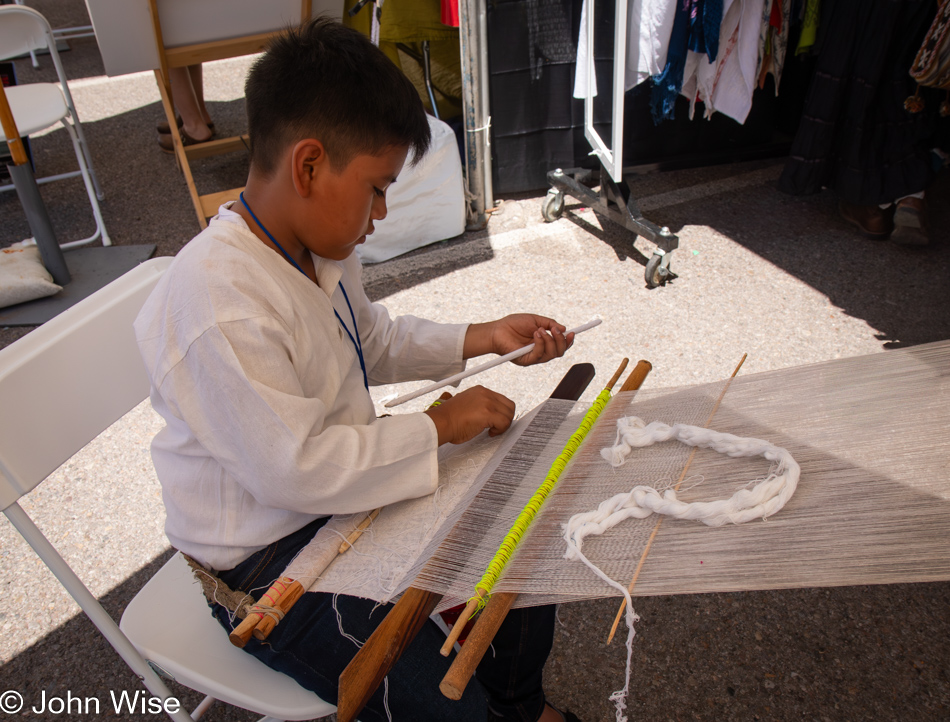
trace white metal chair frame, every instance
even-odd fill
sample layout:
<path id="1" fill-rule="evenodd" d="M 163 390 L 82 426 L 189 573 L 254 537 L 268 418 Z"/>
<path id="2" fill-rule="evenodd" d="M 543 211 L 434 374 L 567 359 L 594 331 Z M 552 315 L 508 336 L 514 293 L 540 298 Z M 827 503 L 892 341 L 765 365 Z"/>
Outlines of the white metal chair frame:
<path id="1" fill-rule="evenodd" d="M 232 645 L 209 610 L 180 554 L 176 554 L 145 586 L 127 608 L 118 626 L 18 503 L 58 467 L 149 395 L 149 381 L 135 341 L 132 323 L 145 300 L 173 259 L 165 257 L 147 261 L 4 349 L 0 354 L 0 449 L 0 509 L 153 695 L 165 701 L 173 696 L 155 669 L 208 696 L 191 715 L 181 710 L 167 714 L 175 722 L 196 720 L 216 698 L 268 715 L 264 720 L 317 718 L 331 714 L 336 708 Z M 177 636 L 156 625 L 155 608 L 176 610 Z"/>
<path id="2" fill-rule="evenodd" d="M 32 8 L 19 5 L 0 6 L 0 60 L 17 57 L 41 49 L 48 49 L 60 83 L 35 83 L 7 88 L 6 93 L 20 134 L 24 137 L 60 122 L 69 134 L 80 170 L 37 178 L 39 184 L 81 176 L 86 188 L 96 225 L 95 234 L 83 239 L 61 244 L 64 249 L 87 244 L 101 238 L 104 246 L 112 245 L 98 203 L 104 196 L 94 171 L 90 151 L 68 85 L 53 32 L 44 16 Z M 12 184 L 0 186 L 0 192 L 15 189 Z M 0 130 L 0 143 L 6 139 Z M 52 93 L 53 89 L 57 90 L 59 97 Z"/>
<path id="3" fill-rule="evenodd" d="M 86 37 L 94 37 L 95 33 L 92 25 L 70 27 L 52 29 L 53 37 L 57 40 L 67 40 Z M 36 69 L 40 67 L 35 51 L 30 50 L 30 54 L 32 66 Z M 15 0 L 15 4 L 20 5 L 25 5 L 24 0 Z"/>

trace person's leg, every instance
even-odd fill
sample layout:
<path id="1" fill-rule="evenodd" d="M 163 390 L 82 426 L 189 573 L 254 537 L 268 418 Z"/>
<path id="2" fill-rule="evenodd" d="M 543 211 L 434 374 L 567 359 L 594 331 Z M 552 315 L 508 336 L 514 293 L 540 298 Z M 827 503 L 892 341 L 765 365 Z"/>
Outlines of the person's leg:
<path id="1" fill-rule="evenodd" d="M 391 609 L 391 605 L 379 605 L 374 601 L 341 595 L 305 593 L 275 628 L 266 641 L 250 640 L 243 649 L 272 668 L 287 674 L 328 702 L 336 703 L 339 676 L 364 642 Z M 445 698 L 437 687 L 452 661 L 438 654 L 445 635 L 430 620 L 411 643 L 387 677 L 388 683 L 380 686 L 358 718 L 364 722 L 388 720 L 387 707 L 394 720 L 458 720 L 462 722 L 483 722 L 487 716 L 486 700 L 478 683 L 472 683 L 458 703 Z M 257 599 L 281 573 L 322 524 L 316 522 L 253 555 L 233 569 L 218 575 L 232 589 L 246 591 Z M 228 611 L 215 604 L 212 612 L 225 629 L 232 629 Z"/>
<path id="2" fill-rule="evenodd" d="M 205 123 L 213 133 L 214 129 L 214 124 L 208 111 L 205 104 L 203 86 L 203 67 L 201 63 L 193 65 L 187 67 L 198 108 L 202 118 Z"/>
<path id="3" fill-rule="evenodd" d="M 562 721 L 561 715 L 546 705 L 542 685 L 543 668 L 553 642 L 555 606 L 545 606 L 512 610 L 499 630 L 490 649 L 460 701 L 452 701 L 443 696 L 437 686 L 453 661 L 438 653 L 445 636 L 433 621 L 426 624 L 390 671 L 385 684 L 376 691 L 359 718 L 365 722 L 388 720 L 387 707 L 394 720 L 509 720 L 513 722 Z M 292 608 L 264 643 L 253 638 L 243 649 L 269 666 L 285 673 L 327 701 L 336 704 L 339 675 L 393 606 L 354 597 L 307 592 Z M 232 589 L 245 591 L 258 599 L 325 522 L 319 520 L 256 553 L 233 569 L 218 575 Z M 233 627 L 228 611 L 216 604 L 212 612 L 228 631 Z"/>
<path id="4" fill-rule="evenodd" d="M 929 227 L 927 215 L 927 208 L 924 191 L 906 196 L 897 201 L 894 216 L 894 231 L 891 236 L 891 240 L 898 244 L 908 246 L 924 246 L 929 244 Z"/>
<path id="5" fill-rule="evenodd" d="M 169 80 L 171 87 L 173 103 L 183 122 L 181 130 L 190 138 L 196 141 L 208 140 L 211 136 L 211 131 L 206 123 L 199 105 L 189 68 L 169 68 Z"/>
<path id="6" fill-rule="evenodd" d="M 491 646 L 476 671 L 476 678 L 488 694 L 490 720 L 517 720 L 521 722 L 533 722 L 540 719 L 562 719 L 558 712 L 554 718 L 541 716 L 554 712 L 546 706 L 542 683 L 542 672 L 553 642 L 556 607 L 552 605 L 545 606 L 514 609 L 509 612 L 496 635 Z"/>

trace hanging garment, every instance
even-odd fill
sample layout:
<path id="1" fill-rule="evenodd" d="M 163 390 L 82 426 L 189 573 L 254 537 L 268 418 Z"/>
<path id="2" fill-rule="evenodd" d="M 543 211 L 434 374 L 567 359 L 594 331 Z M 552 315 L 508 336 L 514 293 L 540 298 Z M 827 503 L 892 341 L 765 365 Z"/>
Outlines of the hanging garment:
<path id="1" fill-rule="evenodd" d="M 576 53 L 571 33 L 571 7 L 560 0 L 526 0 L 529 60 L 532 81 L 541 79 L 544 62 L 559 63 L 575 63 Z"/>
<path id="2" fill-rule="evenodd" d="M 778 95 L 781 76 L 785 61 L 787 50 L 791 12 L 791 0 L 771 0 L 768 23 L 764 23 L 760 34 L 759 67 L 757 75 L 759 88 L 764 88 L 767 75 L 773 74 L 776 95 Z"/>
<path id="3" fill-rule="evenodd" d="M 667 56 L 667 61 L 662 71 L 652 78 L 654 85 L 651 92 L 651 113 L 655 124 L 674 117 L 675 100 L 683 85 L 688 50 L 690 23 L 690 13 L 698 0 L 678 0 Z"/>
<path id="4" fill-rule="evenodd" d="M 667 61 L 667 54 L 677 2 L 666 0 L 632 0 L 628 3 L 627 16 L 627 41 L 625 90 L 629 90 L 652 76 L 661 72 Z M 574 93 L 574 98 L 584 98 L 587 86 L 587 49 L 586 18 L 589 2 L 584 0 L 579 31 Z M 596 78 L 593 84 L 593 95 L 597 95 Z"/>
<path id="5" fill-rule="evenodd" d="M 781 191 L 795 195 L 821 192 L 822 187 L 831 188 L 840 199 L 859 206 L 887 203 L 925 189 L 936 175 L 929 150 L 937 144 L 939 92 L 929 112 L 911 114 L 904 109 L 904 101 L 917 87 L 908 71 L 937 9 L 936 0 L 910 0 L 868 3 L 862 0 L 839 0 L 822 11 L 820 36 L 823 40 L 804 113 L 778 186 Z"/>
<path id="6" fill-rule="evenodd" d="M 713 113 L 720 112 L 743 124 L 751 109 L 753 95 L 757 80 L 760 26 L 765 0 L 724 0 L 722 22 L 719 35 L 719 51 L 715 61 L 711 63 L 707 56 L 689 51 L 685 68 L 681 93 L 691 100 L 690 115 L 692 117 L 697 99 L 705 104 L 705 117 L 711 117 Z"/>

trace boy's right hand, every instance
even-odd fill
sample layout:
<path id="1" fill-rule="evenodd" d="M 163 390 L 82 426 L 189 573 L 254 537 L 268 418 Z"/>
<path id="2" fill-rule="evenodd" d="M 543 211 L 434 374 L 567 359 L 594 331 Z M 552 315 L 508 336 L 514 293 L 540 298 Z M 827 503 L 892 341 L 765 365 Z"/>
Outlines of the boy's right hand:
<path id="1" fill-rule="evenodd" d="M 429 408 L 424 412 L 434 421 L 438 435 L 438 444 L 450 443 L 459 444 L 471 439 L 487 428 L 491 437 L 502 433 L 508 429 L 514 416 L 515 403 L 506 397 L 481 386 L 477 386 L 461 392 L 455 396 L 445 393 L 440 397 L 440 403 Z"/>

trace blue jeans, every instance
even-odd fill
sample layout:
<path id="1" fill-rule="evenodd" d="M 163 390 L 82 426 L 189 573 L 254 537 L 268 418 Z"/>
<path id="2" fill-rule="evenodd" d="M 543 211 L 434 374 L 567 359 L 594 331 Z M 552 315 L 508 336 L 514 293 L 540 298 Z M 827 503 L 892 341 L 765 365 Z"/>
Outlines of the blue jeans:
<path id="1" fill-rule="evenodd" d="M 476 673 L 460 701 L 452 701 L 441 694 L 438 685 L 452 662 L 438 652 L 446 637 L 430 619 L 388 673 L 388 699 L 384 702 L 385 684 L 379 687 L 358 717 L 363 722 L 387 721 L 386 702 L 394 721 L 417 720 L 421 722 L 507 720 L 514 722 L 536 722 L 545 708 L 541 674 L 553 641 L 555 606 L 546 606 L 511 610 Z M 263 643 L 252 638 L 243 649 L 272 668 L 286 674 L 327 701 L 336 704 L 338 678 L 358 650 L 356 645 L 340 633 L 340 629 L 364 643 L 392 607 L 361 598 L 339 595 L 334 606 L 333 594 L 305 593 Z M 255 589 L 254 596 L 259 597 L 327 520 L 321 519 L 253 554 L 233 569 L 219 573 L 220 578 L 233 590 Z M 214 603 L 213 614 L 228 632 L 232 627 L 227 609 Z"/>

